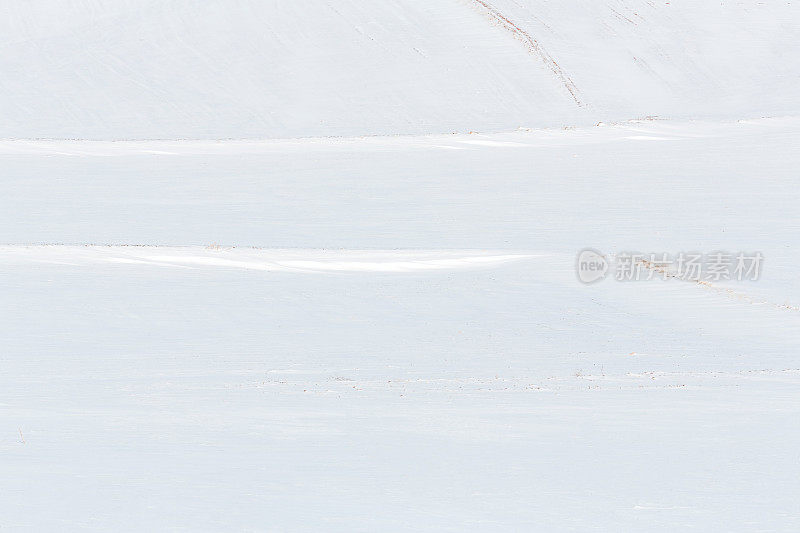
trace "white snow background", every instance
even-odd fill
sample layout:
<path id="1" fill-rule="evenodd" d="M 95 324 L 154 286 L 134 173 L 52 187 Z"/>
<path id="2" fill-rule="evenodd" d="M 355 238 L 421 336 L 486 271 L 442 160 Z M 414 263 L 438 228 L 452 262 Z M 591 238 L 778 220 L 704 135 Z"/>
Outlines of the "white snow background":
<path id="1" fill-rule="evenodd" d="M 800 529 L 800 214 L 800 51 L 800 6 L 795 2 L 593 0 L 183 1 L 33 0 L 0 4 L 0 531 L 796 531 Z M 759 281 L 700 284 L 675 279 L 582 285 L 575 275 L 575 255 L 586 246 L 611 254 L 623 252 L 760 251 L 766 259 Z"/>

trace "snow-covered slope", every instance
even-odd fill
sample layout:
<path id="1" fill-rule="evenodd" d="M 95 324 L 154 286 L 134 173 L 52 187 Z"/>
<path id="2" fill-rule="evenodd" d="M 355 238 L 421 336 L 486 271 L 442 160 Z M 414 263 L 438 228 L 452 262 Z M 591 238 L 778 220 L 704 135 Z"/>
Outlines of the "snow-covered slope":
<path id="1" fill-rule="evenodd" d="M 538 39 L 574 82 L 595 116 L 609 120 L 656 115 L 668 118 L 741 118 L 764 115 L 794 115 L 800 112 L 800 55 L 796 51 L 800 36 L 800 5 L 794 2 L 686 0 L 669 1 L 639 0 L 490 0 L 494 9 Z"/>
<path id="2" fill-rule="evenodd" d="M 521 0 L 386 0 L 381 2 L 308 0 L 286 1 L 221 1 L 38 0 L 4 3 L 0 20 L 0 138 L 170 138 L 287 137 L 501 130 L 525 126 L 556 126 L 657 115 L 675 118 L 797 113 L 800 55 L 790 53 L 800 38 L 796 4 L 755 2 L 656 2 L 640 0 L 565 1 Z"/>
<path id="3" fill-rule="evenodd" d="M 0 3 L 0 530 L 43 531 L 799 531 L 800 263 L 798 65 L 798 3 L 753 1 L 325 0 L 35 0 Z M 644 263 L 643 280 L 582 284 L 576 275 L 576 254 L 587 246 L 609 253 L 749 252 L 765 260 L 758 281 L 680 280 L 675 267 Z M 624 119 L 656 114 L 676 120 Z"/>
<path id="4" fill-rule="evenodd" d="M 715 123 L 646 122 L 599 127 L 495 134 L 244 142 L 175 141 L 161 142 L 18 141 L 0 143 L 0 237 L 2 304 L 0 308 L 0 527 L 14 531 L 84 530 L 107 531 L 675 531 L 676 525 L 701 531 L 798 531 L 799 362 L 800 296 L 798 233 L 798 121 L 786 119 Z M 762 280 L 700 285 L 675 279 L 582 285 L 573 271 L 576 252 L 587 245 L 606 251 L 759 250 L 765 258 Z M 162 246 L 104 246 L 112 243 Z"/>
<path id="5" fill-rule="evenodd" d="M 463 129 L 517 127 L 532 118 L 574 117 L 577 111 L 567 92 L 508 35 L 492 30 L 484 17 L 458 1 L 391 0 L 382 2 L 305 0 L 289 1 L 115 2 L 38 2 L 38 10 L 23 2 L 11 7 L 0 34 L 4 51 L 0 71 L 14 73 L 3 80 L 0 114 L 0 137 L 162 138 L 279 137 L 435 132 Z"/>

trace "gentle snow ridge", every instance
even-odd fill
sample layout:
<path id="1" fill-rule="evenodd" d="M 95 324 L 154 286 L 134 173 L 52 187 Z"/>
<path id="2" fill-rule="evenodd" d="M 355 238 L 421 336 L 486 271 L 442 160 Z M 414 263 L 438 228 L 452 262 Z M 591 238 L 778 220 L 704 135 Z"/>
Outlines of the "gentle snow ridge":
<path id="1" fill-rule="evenodd" d="M 145 245 L 113 246 L 84 245 L 80 246 L 59 245 L 7 246 L 0 246 L 0 263 L 36 262 L 78 266 L 96 263 L 119 263 L 172 267 L 181 266 L 195 268 L 214 267 L 269 271 L 314 272 L 410 272 L 432 270 L 452 270 L 490 267 L 537 256 L 515 253 L 495 253 L 471 251 L 394 250 L 388 251 L 354 250 L 305 250 L 299 249 L 277 250 L 249 248 L 152 246 Z"/>

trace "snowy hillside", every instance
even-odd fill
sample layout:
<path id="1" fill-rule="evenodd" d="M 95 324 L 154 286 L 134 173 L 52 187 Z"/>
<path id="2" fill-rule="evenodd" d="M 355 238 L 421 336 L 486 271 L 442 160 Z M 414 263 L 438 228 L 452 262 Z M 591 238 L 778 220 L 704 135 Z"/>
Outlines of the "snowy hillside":
<path id="1" fill-rule="evenodd" d="M 5 2 L 0 19 L 0 138 L 262 138 L 482 131 L 592 123 L 658 115 L 672 118 L 786 115 L 798 112 L 800 55 L 792 52 L 800 38 L 796 3 L 619 0 L 550 2 L 541 0 L 388 0 L 379 2 L 310 0 L 286 1 L 208 1 L 36 0 L 28 2 Z"/>
<path id="2" fill-rule="evenodd" d="M 0 21 L 0 531 L 545 531 L 800 531 L 800 246 L 800 109 L 800 4 L 795 2 L 579 0 L 165 0 L 33 0 L 1 3 Z M 703 256 L 703 276 L 687 276 L 683 257 Z M 747 258 L 755 259 L 744 278 L 733 275 Z"/>

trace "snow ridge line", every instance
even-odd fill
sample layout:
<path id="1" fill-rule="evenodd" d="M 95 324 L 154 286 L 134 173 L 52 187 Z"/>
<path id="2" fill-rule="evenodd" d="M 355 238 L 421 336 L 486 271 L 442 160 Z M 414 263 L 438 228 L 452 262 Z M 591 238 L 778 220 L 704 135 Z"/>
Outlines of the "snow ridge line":
<path id="1" fill-rule="evenodd" d="M 217 245 L 205 246 L 149 246 L 38 245 L 34 246 L 0 246 L 0 262 L 25 263 L 46 263 L 79 266 L 114 263 L 119 264 L 190 269 L 205 268 L 227 268 L 276 272 L 302 272 L 306 273 L 349 272 L 406 273 L 422 271 L 444 271 L 493 268 L 512 262 L 533 258 L 536 255 L 498 251 L 406 250 L 297 249 L 268 249 L 225 247 Z"/>
<path id="2" fill-rule="evenodd" d="M 527 32 L 504 15 L 495 7 L 483 0 L 471 0 L 474 4 L 487 14 L 490 18 L 515 36 L 518 40 L 522 41 L 531 53 L 538 56 L 544 63 L 560 80 L 578 106 L 586 107 L 579 97 L 580 92 L 575 84 L 548 52 L 544 49 L 540 43 Z"/>

